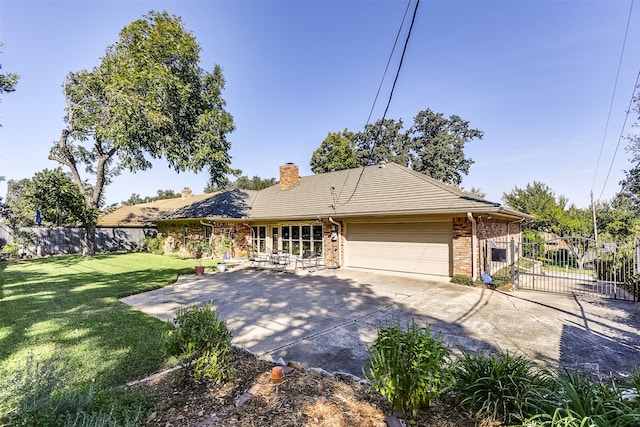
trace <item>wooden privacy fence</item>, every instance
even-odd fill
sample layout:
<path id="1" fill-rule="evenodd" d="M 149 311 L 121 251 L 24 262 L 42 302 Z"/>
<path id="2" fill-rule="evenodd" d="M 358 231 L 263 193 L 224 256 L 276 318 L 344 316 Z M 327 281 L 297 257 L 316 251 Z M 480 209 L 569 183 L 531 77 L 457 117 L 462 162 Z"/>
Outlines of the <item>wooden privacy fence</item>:
<path id="1" fill-rule="evenodd" d="M 83 228 L 61 227 L 21 227 L 13 229 L 5 225 L 0 225 L 0 247 L 13 242 L 12 231 L 24 231 L 33 232 L 36 236 L 35 243 L 21 251 L 31 256 L 82 253 L 82 242 L 85 232 Z M 157 236 L 156 228 L 110 228 L 98 227 L 96 231 L 96 252 L 131 251 L 139 250 L 142 240 L 148 236 Z"/>

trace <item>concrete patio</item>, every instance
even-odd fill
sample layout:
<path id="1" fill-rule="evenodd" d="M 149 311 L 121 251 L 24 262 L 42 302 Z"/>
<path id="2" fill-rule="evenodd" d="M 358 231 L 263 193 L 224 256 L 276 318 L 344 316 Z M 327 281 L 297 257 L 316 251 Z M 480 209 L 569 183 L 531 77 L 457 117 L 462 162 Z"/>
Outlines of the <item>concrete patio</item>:
<path id="1" fill-rule="evenodd" d="M 399 320 L 403 325 L 413 318 L 419 325 L 430 324 L 432 333 L 441 335 L 454 354 L 459 354 L 458 346 L 473 351 L 505 351 L 526 356 L 547 366 L 586 369 L 606 375 L 628 373 L 640 364 L 640 321 L 639 304 L 606 300 L 592 300 L 566 295 L 527 291 L 501 292 L 452 284 L 442 278 L 414 275 L 381 273 L 351 269 L 327 270 L 315 272 L 281 273 L 240 268 L 226 273 L 208 273 L 202 276 L 182 275 L 175 284 L 153 291 L 124 298 L 123 302 L 162 320 L 171 320 L 179 307 L 211 301 L 234 334 L 234 342 L 259 355 L 297 361 L 308 367 L 317 367 L 332 372 L 343 372 L 362 377 L 367 355 L 367 346 L 375 340 L 377 328 Z"/>

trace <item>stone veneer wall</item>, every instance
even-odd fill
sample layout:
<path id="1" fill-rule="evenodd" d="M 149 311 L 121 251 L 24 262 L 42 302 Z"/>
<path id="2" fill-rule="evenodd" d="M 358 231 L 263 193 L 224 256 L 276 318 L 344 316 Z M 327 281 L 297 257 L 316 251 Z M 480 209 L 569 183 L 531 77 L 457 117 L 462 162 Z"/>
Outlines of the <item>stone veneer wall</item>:
<path id="1" fill-rule="evenodd" d="M 203 240 L 205 237 L 205 226 L 198 222 L 162 222 L 157 225 L 158 235 L 164 238 L 164 248 L 165 252 L 172 253 L 178 252 L 187 253 L 191 253 L 184 245 L 184 228 L 187 227 L 188 241 L 193 240 Z M 234 244 L 230 256 L 235 258 L 243 256 L 249 252 L 250 236 L 250 228 L 247 224 L 228 223 L 222 228 L 216 226 L 211 241 L 215 243 L 215 236 L 220 235 L 233 235 Z M 218 253 L 213 254 L 221 259 L 222 254 Z"/>

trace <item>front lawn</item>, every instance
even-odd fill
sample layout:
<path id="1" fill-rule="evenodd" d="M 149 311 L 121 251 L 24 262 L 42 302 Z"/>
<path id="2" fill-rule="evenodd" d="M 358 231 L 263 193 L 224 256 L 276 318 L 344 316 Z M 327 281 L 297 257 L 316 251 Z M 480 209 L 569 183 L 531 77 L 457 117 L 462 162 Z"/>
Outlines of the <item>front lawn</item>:
<path id="1" fill-rule="evenodd" d="M 119 385 L 169 366 L 170 361 L 163 353 L 160 345 L 162 322 L 131 308 L 117 300 L 122 297 L 162 287 L 174 282 L 179 274 L 193 273 L 195 260 L 141 253 L 101 255 L 91 258 L 75 256 L 56 257 L 12 263 L 0 263 L 0 378 L 10 378 L 16 371 L 23 369 L 29 356 L 44 362 L 55 353 L 57 357 L 62 357 L 65 368 L 72 376 L 70 384 L 80 386 L 94 384 L 99 388 Z"/>

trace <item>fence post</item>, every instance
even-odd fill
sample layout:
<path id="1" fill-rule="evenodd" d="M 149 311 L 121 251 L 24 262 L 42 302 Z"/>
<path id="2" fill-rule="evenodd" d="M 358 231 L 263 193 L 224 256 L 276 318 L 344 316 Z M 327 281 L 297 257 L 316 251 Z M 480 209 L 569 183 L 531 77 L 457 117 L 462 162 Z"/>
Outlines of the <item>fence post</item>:
<path id="1" fill-rule="evenodd" d="M 513 284 L 517 286 L 518 285 L 513 282 L 516 282 L 515 263 L 516 262 L 515 257 L 515 244 L 514 239 L 512 236 L 510 243 L 510 256 L 511 264 L 510 273 L 512 285 Z"/>

